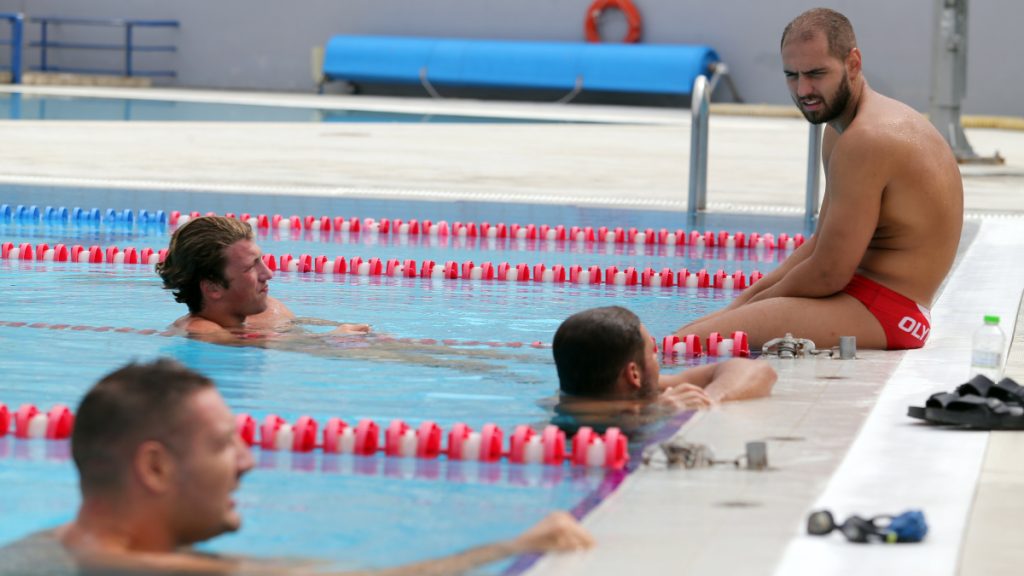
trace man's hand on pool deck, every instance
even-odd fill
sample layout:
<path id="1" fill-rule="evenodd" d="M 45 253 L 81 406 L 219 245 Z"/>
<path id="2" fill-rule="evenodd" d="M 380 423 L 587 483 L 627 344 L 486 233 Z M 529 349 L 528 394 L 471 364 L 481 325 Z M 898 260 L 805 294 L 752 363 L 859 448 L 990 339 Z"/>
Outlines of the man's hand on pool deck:
<path id="1" fill-rule="evenodd" d="M 688 383 L 682 383 L 673 386 L 663 391 L 659 396 L 658 401 L 663 404 L 676 410 L 701 409 L 708 409 L 717 403 L 710 398 L 704 388 Z"/>
<path id="2" fill-rule="evenodd" d="M 594 541 L 592 537 L 579 523 L 573 516 L 563 511 L 554 511 L 514 540 L 514 544 L 523 552 L 575 551 L 588 549 L 594 546 Z"/>
<path id="3" fill-rule="evenodd" d="M 685 408 L 708 407 L 723 402 L 758 398 L 770 395 L 773 386 L 778 377 L 775 371 L 766 361 L 741 358 L 737 358 L 720 362 L 694 367 L 675 374 L 660 374 L 659 387 L 663 390 L 662 397 L 668 395 L 669 399 L 677 400 L 684 399 L 688 401 L 693 400 L 689 387 L 675 392 L 674 389 L 683 386 L 701 388 L 709 400 L 708 406 L 685 406 Z"/>

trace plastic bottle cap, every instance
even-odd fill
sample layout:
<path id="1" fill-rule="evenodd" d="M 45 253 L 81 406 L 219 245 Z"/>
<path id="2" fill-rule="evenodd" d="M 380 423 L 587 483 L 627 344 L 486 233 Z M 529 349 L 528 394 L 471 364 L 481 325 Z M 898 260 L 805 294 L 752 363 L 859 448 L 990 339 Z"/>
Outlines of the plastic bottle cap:
<path id="1" fill-rule="evenodd" d="M 995 315 L 984 315 L 984 322 L 987 324 L 1000 324 L 1000 317 Z"/>

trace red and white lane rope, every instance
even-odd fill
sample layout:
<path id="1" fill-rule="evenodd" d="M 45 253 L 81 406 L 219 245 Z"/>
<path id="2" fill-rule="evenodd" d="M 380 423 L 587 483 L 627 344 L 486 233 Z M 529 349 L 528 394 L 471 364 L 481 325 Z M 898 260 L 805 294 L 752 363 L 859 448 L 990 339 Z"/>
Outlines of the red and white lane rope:
<path id="1" fill-rule="evenodd" d="M 746 332 L 738 331 L 730 335 L 711 333 L 705 340 L 695 334 L 665 336 L 661 341 L 661 353 L 666 360 L 683 357 L 692 358 L 705 356 L 720 357 L 749 356 L 750 352 Z M 374 342 L 394 342 L 425 345 L 438 345 L 456 347 L 526 348 L 547 349 L 552 345 L 539 341 L 529 342 L 459 339 L 446 338 L 442 339 L 399 337 L 384 335 L 373 335 Z M 139 335 L 157 335 L 166 337 L 178 335 L 178 332 L 152 329 L 140 329 L 129 327 L 101 326 L 0 320 L 0 327 L 23 328 L 59 331 L 112 333 L 127 333 Z"/>
<path id="2" fill-rule="evenodd" d="M 742 331 L 735 331 L 730 335 L 726 335 L 713 331 L 702 344 L 701 336 L 694 334 L 688 334 L 681 336 L 675 334 L 663 337 L 660 349 L 664 358 L 669 359 L 683 357 L 692 358 L 704 356 L 724 358 L 725 357 L 750 357 L 749 341 L 747 333 Z"/>
<path id="3" fill-rule="evenodd" d="M 573 465 L 622 469 L 628 460 L 627 439 L 617 428 L 609 428 L 603 436 L 586 427 L 581 428 L 571 440 L 567 442 L 565 433 L 550 424 L 539 434 L 527 425 L 517 426 L 509 438 L 507 450 L 503 448 L 503 431 L 496 424 L 485 424 L 478 433 L 463 423 L 454 424 L 447 434 L 433 421 L 423 421 L 416 429 L 401 420 L 393 420 L 383 432 L 383 444 L 379 424 L 366 418 L 351 427 L 338 417 L 329 419 L 323 427 L 322 438 L 318 431 L 318 423 L 308 416 L 301 416 L 293 425 L 276 415 L 268 415 L 257 429 L 256 421 L 247 414 L 239 414 L 236 419 L 239 433 L 248 444 L 267 450 L 307 452 L 320 449 L 328 453 L 345 453 L 361 455 L 383 454 L 392 457 L 433 459 L 443 454 L 452 460 L 473 460 L 491 462 L 503 459 L 520 464 L 530 463 L 557 465 L 569 460 Z M 442 445 L 444 436 L 448 441 Z"/>
<path id="4" fill-rule="evenodd" d="M 561 465 L 567 461 L 577 466 L 600 467 L 616 470 L 622 469 L 628 461 L 628 439 L 618 428 L 610 428 L 602 435 L 584 426 L 568 442 L 564 432 L 550 424 L 539 434 L 527 425 L 517 426 L 509 438 L 508 449 L 504 449 L 503 430 L 495 424 L 486 424 L 477 432 L 461 422 L 452 426 L 447 435 L 447 442 L 443 444 L 444 431 L 433 421 L 423 421 L 416 429 L 401 420 L 393 420 L 383 432 L 383 443 L 380 426 L 372 420 L 364 419 L 352 427 L 339 418 L 328 419 L 320 436 L 318 421 L 304 415 L 291 424 L 275 414 L 268 415 L 259 428 L 252 416 L 243 413 L 236 416 L 237 432 L 248 445 L 271 451 L 309 452 L 318 449 L 328 453 L 368 455 L 382 454 L 386 457 L 435 459 L 444 454 L 448 459 L 491 462 L 503 459 L 519 464 Z M 11 432 L 16 438 L 62 440 L 71 437 L 75 416 L 66 405 L 58 404 L 44 413 L 32 404 L 25 404 L 13 413 L 0 402 L 0 438 Z"/>
<path id="5" fill-rule="evenodd" d="M 669 257 L 774 263 L 783 261 L 792 252 L 787 250 L 753 249 L 734 249 L 721 246 L 693 245 L 645 245 L 556 242 L 533 240 L 474 238 L 444 236 L 357 236 L 353 238 L 344 233 L 325 233 L 297 230 L 282 232 L 275 230 L 257 230 L 256 237 L 259 242 L 289 240 L 299 242 L 314 242 L 349 246 L 362 245 L 375 248 L 379 246 L 418 247 L 426 249 L 446 249 L 470 251 L 482 251 L 501 250 L 527 252 L 587 254 L 613 254 L 638 257 Z"/>
<path id="6" fill-rule="evenodd" d="M 260 215 L 227 213 L 223 216 L 247 221 L 255 230 L 304 230 L 324 232 L 335 231 L 384 235 L 423 236 L 536 240 L 615 244 L 658 245 L 688 245 L 702 247 L 713 247 L 793 250 L 805 241 L 803 234 L 786 234 L 727 232 L 670 230 L 663 228 L 659 230 L 615 227 L 582 227 L 578 226 L 492 223 L 487 222 L 473 223 L 422 220 L 382 219 L 350 217 L 306 216 Z M 174 210 L 168 219 L 172 226 L 179 226 L 204 214 L 192 211 L 189 215 Z M 218 215 L 210 211 L 204 215 Z"/>
<path id="7" fill-rule="evenodd" d="M 473 462 L 440 459 L 396 458 L 350 458 L 342 456 L 330 458 L 318 458 L 310 453 L 282 453 L 263 451 L 256 460 L 255 468 L 259 470 L 293 471 L 305 474 L 316 473 L 373 477 L 382 476 L 399 480 L 438 481 L 448 483 L 492 485 L 502 483 L 526 487 L 556 486 L 567 480 L 574 482 L 589 479 L 600 482 L 601 475 L 592 475 L 603 468 L 555 466 L 478 466 Z M 68 462 L 72 459 L 69 442 L 37 442 L 30 439 L 0 437 L 0 459 L 10 458 L 22 461 Z"/>
<path id="8" fill-rule="evenodd" d="M 423 261 L 373 258 L 365 260 L 358 256 L 349 258 L 320 256 L 283 254 L 279 258 L 267 253 L 263 259 L 270 270 L 305 274 L 406 277 L 451 280 L 473 280 L 541 283 L 657 287 L 702 288 L 726 290 L 741 290 L 764 276 L 755 269 L 748 277 L 740 270 L 730 272 L 720 269 L 712 274 L 705 270 L 637 268 L 627 267 L 621 270 L 614 265 L 604 268 L 594 265 L 547 266 L 543 264 L 483 263 L 447 261 L 443 265 L 430 260 Z M 52 247 L 44 243 L 34 246 L 25 242 L 17 246 L 10 242 L 0 244 L 0 257 L 7 260 L 121 264 L 136 265 L 141 264 L 154 265 L 166 257 L 166 250 L 109 247 L 75 245 L 70 248 L 60 243 Z"/>
<path id="9" fill-rule="evenodd" d="M 29 404 L 22 405 L 17 411 L 11 413 L 5 404 L 0 403 L 0 438 L 11 432 L 16 438 L 43 438 L 57 440 L 69 438 L 74 424 L 74 415 L 67 406 L 60 404 L 55 405 L 47 412 L 41 412 L 35 405 Z"/>
<path id="10" fill-rule="evenodd" d="M 523 224 L 455 222 L 406 219 L 312 216 L 259 215 L 227 213 L 224 216 L 246 220 L 258 231 L 279 230 L 363 233 L 380 235 L 509 239 L 557 241 L 581 243 L 657 245 L 697 245 L 711 247 L 785 249 L 797 248 L 803 241 L 803 236 L 780 234 L 777 239 L 772 234 L 685 231 L 681 230 L 629 228 Z M 107 209 L 105 215 L 97 208 L 88 209 L 46 206 L 44 210 L 34 206 L 0 204 L 0 223 L 12 222 L 19 225 L 54 224 L 95 226 L 101 224 L 127 226 L 141 225 L 178 226 L 203 215 L 198 210 L 185 214 L 175 210 L 168 215 L 161 210 L 154 211 L 139 210 L 137 220 L 133 209 Z M 207 211 L 208 217 L 217 213 Z"/>

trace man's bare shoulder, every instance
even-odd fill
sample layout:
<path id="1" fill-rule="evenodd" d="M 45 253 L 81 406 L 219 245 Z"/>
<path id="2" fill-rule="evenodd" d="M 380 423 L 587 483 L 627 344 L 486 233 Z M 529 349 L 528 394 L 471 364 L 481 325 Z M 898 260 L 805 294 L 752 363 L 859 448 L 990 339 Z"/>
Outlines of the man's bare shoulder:
<path id="1" fill-rule="evenodd" d="M 189 314 L 176 320 L 171 326 L 171 330 L 183 334 L 210 334 L 226 332 L 225 328 L 215 322 L 192 314 Z"/>
<path id="2" fill-rule="evenodd" d="M 902 102 L 872 91 L 859 108 L 855 120 L 845 132 L 841 140 L 851 145 L 869 145 L 890 147 L 915 146 L 923 139 L 929 140 L 941 137 L 923 114 Z"/>
<path id="3" fill-rule="evenodd" d="M 0 547 L 0 576 L 5 575 L 19 576 L 36 575 L 54 576 L 79 574 L 77 564 L 73 556 L 65 548 L 60 541 L 54 529 L 35 533 L 16 541 Z"/>

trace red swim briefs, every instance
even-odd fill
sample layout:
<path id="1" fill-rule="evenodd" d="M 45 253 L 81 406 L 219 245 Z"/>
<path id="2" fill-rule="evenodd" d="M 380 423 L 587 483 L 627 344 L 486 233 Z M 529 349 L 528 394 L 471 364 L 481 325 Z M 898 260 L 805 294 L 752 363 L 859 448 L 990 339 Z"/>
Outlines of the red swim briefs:
<path id="1" fill-rule="evenodd" d="M 855 298 L 863 304 L 881 324 L 886 336 L 888 350 L 909 349 L 921 348 L 926 341 L 930 330 L 930 314 L 928 310 L 914 301 L 872 280 L 860 275 L 855 275 L 842 291 Z"/>

